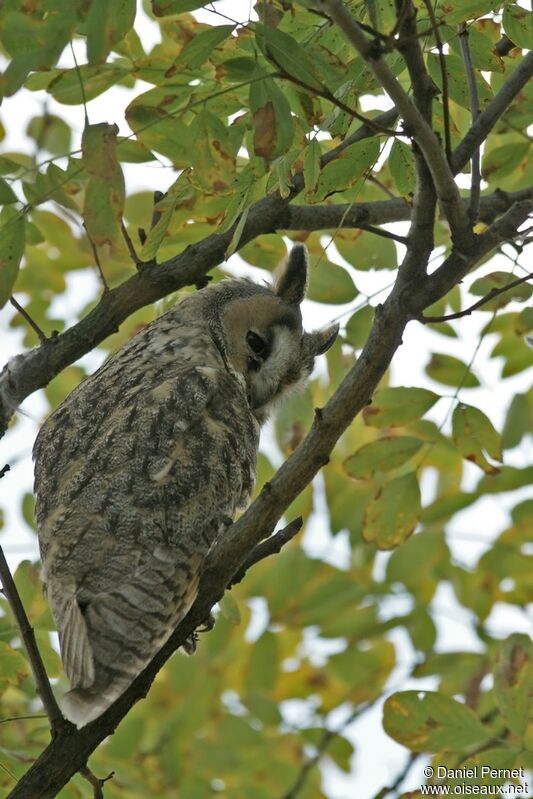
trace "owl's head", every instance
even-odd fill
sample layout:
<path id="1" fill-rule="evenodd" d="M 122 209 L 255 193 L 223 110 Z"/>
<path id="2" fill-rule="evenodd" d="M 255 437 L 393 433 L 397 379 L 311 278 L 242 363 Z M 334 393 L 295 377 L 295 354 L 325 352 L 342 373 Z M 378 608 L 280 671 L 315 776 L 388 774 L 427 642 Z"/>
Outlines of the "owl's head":
<path id="1" fill-rule="evenodd" d="M 308 279 L 308 260 L 304 245 L 295 245 L 280 276 L 272 288 L 242 281 L 227 281 L 236 287 L 219 310 L 226 358 L 230 366 L 244 378 L 251 410 L 260 422 L 264 421 L 273 405 L 286 394 L 305 382 L 313 368 L 315 357 L 327 351 L 334 342 L 338 332 L 338 324 L 311 333 L 303 331 L 300 305 L 305 295 Z"/>

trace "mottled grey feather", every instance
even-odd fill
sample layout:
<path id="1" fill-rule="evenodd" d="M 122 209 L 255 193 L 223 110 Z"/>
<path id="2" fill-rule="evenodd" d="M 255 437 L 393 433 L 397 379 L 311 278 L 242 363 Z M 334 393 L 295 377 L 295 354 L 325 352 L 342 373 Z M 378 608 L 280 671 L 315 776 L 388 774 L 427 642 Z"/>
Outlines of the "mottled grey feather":
<path id="1" fill-rule="evenodd" d="M 260 425 L 273 401 L 309 374 L 315 355 L 332 338 L 332 331 L 312 334 L 317 340 L 302 332 L 299 306 L 293 298 L 299 297 L 306 278 L 293 264 L 291 277 L 284 277 L 280 292 L 245 281 L 226 281 L 191 295 L 146 328 L 72 392 L 44 424 L 34 446 L 36 503 L 44 581 L 58 629 L 63 663 L 72 688 L 63 701 L 66 715 L 80 726 L 100 715 L 127 687 L 167 639 L 194 602 L 206 554 L 230 517 L 247 502 L 254 483 Z M 248 334 L 251 323 L 266 347 L 261 355 L 250 349 Z"/>

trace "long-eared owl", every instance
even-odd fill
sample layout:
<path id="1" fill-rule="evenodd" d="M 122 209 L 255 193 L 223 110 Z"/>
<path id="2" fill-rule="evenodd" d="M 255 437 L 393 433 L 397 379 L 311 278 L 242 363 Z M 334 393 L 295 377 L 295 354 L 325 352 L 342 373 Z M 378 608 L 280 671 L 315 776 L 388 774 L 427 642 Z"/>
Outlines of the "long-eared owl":
<path id="1" fill-rule="evenodd" d="M 206 554 L 235 512 L 248 502 L 255 478 L 259 431 L 273 404 L 309 376 L 316 356 L 326 351 L 336 338 L 337 326 L 311 333 L 303 332 L 300 307 L 306 289 L 308 269 L 305 247 L 296 245 L 274 287 L 230 278 L 190 294 L 135 336 L 94 374 L 82 382 L 44 423 L 34 446 L 36 509 L 45 586 L 57 627 L 64 668 L 72 687 L 63 700 L 64 713 L 80 727 L 99 716 L 128 686 L 172 633 L 194 602 Z"/>

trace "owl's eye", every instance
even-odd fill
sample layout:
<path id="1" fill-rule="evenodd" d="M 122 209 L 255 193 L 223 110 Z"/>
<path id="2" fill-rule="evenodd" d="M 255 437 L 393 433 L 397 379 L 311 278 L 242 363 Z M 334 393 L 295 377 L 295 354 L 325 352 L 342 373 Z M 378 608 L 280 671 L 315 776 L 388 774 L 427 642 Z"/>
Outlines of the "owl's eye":
<path id="1" fill-rule="evenodd" d="M 248 345 L 254 354 L 264 357 L 268 354 L 268 346 L 267 342 L 256 333 L 252 331 L 248 331 L 246 338 Z"/>

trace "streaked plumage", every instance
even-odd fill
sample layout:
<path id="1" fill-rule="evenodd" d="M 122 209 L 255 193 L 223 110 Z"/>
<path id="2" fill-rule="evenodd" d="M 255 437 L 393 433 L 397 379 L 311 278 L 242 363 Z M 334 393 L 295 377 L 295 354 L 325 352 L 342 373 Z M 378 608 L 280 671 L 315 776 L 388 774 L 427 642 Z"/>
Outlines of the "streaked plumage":
<path id="1" fill-rule="evenodd" d="M 259 430 L 273 403 L 309 376 L 315 356 L 328 348 L 336 337 L 337 327 L 311 334 L 303 333 L 299 305 L 306 291 L 307 267 L 304 247 L 296 246 L 275 289 L 242 280 L 226 280 L 190 295 L 146 328 L 75 389 L 44 424 L 34 446 L 36 509 L 45 585 L 58 630 L 64 668 L 72 686 L 63 703 L 66 716 L 81 726 L 99 716 L 129 685 L 186 614 L 196 596 L 203 563 L 212 544 L 234 513 L 247 504 L 254 483 Z"/>

